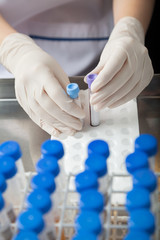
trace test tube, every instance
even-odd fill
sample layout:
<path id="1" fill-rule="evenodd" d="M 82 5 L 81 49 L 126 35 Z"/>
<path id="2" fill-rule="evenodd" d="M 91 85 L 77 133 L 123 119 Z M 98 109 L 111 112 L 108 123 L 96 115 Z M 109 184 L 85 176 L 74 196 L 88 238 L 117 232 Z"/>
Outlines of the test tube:
<path id="1" fill-rule="evenodd" d="M 108 187 L 108 182 L 107 169 L 106 158 L 100 154 L 92 153 L 92 155 L 91 153 L 87 159 L 86 158 L 85 165 L 85 169 L 87 170 L 91 170 L 97 174 L 99 185 L 99 191 L 103 193 L 105 201 L 105 205 L 107 203 L 108 195 L 108 191 L 107 193 Z"/>
<path id="2" fill-rule="evenodd" d="M 98 184 L 98 179 L 96 173 L 92 172 L 94 171 L 88 170 L 86 170 L 76 175 L 75 180 L 75 187 L 77 191 L 77 192 L 81 193 L 86 190 L 89 189 L 97 189 L 99 185 Z"/>
<path id="3" fill-rule="evenodd" d="M 98 126 L 100 123 L 100 116 L 99 112 L 97 112 L 95 111 L 93 106 L 90 104 L 90 125 L 94 127 Z M 92 93 L 91 92 L 91 85 L 94 80 L 95 80 L 98 75 L 96 74 L 89 74 L 87 77 L 87 82 L 89 90 L 89 97 Z"/>
<path id="4" fill-rule="evenodd" d="M 132 174 L 137 170 L 146 168 L 147 169 L 149 168 L 149 164 L 148 157 L 146 153 L 141 151 L 136 151 L 133 153 L 129 154 L 126 158 L 125 162 L 126 164 L 126 168 L 129 173 Z"/>
<path id="5" fill-rule="evenodd" d="M 0 239 L 5 240 L 9 240 L 11 239 L 13 234 L 9 218 L 8 217 L 5 207 L 5 203 L 1 193 L 0 194 Z"/>
<path id="6" fill-rule="evenodd" d="M 134 230 L 133 232 L 133 230 L 131 231 L 125 236 L 124 240 L 151 240 L 150 235 L 147 233 L 143 231 Z"/>
<path id="7" fill-rule="evenodd" d="M 135 143 L 135 150 L 139 150 L 143 151 L 148 155 L 150 168 L 154 171 L 155 171 L 155 156 L 158 150 L 158 143 L 157 139 L 153 136 L 149 134 L 141 134 L 140 136 L 136 138 Z"/>
<path id="8" fill-rule="evenodd" d="M 85 231 L 81 231 L 77 233 L 76 232 L 72 239 L 73 240 L 83 240 L 81 239 L 86 240 L 98 240 L 97 236 L 95 234 Z"/>
<path id="9" fill-rule="evenodd" d="M 135 209 L 144 208 L 150 209 L 151 204 L 150 195 L 149 191 L 146 189 L 142 187 L 136 187 L 134 188 L 130 191 L 127 193 L 126 198 L 126 205 L 125 203 L 126 208 L 129 212 Z"/>
<path id="10" fill-rule="evenodd" d="M 95 153 L 99 154 L 103 156 L 107 159 L 109 156 L 110 155 L 108 143 L 106 141 L 99 139 L 91 141 L 88 145 L 87 152 L 88 150 L 88 155 L 92 154 L 90 153 Z"/>
<path id="11" fill-rule="evenodd" d="M 71 83 L 67 85 L 66 89 L 67 93 L 70 97 L 72 99 L 74 99 L 75 103 L 80 107 L 81 107 L 81 103 L 79 97 L 78 99 L 79 91 L 80 91 L 79 87 L 77 83 Z"/>
<path id="12" fill-rule="evenodd" d="M 22 154 L 20 146 L 16 141 L 6 141 L 0 145 L 0 156 L 4 156 L 7 155 L 13 158 L 15 161 L 18 171 L 17 176 L 19 179 L 21 185 L 21 189 L 24 191 L 25 186 L 26 188 L 26 181 L 25 172 L 22 160 Z"/>
<path id="13" fill-rule="evenodd" d="M 17 219 L 17 226 L 19 231 L 32 231 L 40 236 L 45 226 L 45 224 L 41 212 L 33 208 L 31 209 L 27 209 L 20 214 Z"/>
<path id="14" fill-rule="evenodd" d="M 33 231 L 29 231 L 25 230 L 27 231 L 21 231 L 17 234 L 14 236 L 13 240 L 39 240 L 39 239 L 36 233 L 32 232 Z"/>
<path id="15" fill-rule="evenodd" d="M 12 204 L 15 208 L 19 209 L 20 205 L 21 207 L 22 200 L 22 196 L 21 187 L 19 181 L 16 174 L 17 172 L 17 168 L 15 164 L 15 162 L 13 158 L 9 156 L 2 156 L 0 159 L 0 171 L 3 176 L 4 176 L 7 181 L 7 189 L 4 193 L 4 197 L 7 203 L 13 202 L 12 203 Z"/>
<path id="16" fill-rule="evenodd" d="M 98 213 L 93 211 L 81 211 L 77 217 L 75 221 L 75 228 L 78 233 L 81 229 L 88 232 L 96 235 L 97 236 L 101 233 L 102 229 L 102 224 Z"/>
<path id="17" fill-rule="evenodd" d="M 38 210 L 42 213 L 45 223 L 46 226 L 45 229 L 42 234 L 42 238 L 46 240 L 55 240 L 56 238 L 56 231 L 54 225 L 54 214 L 52 210 L 52 202 L 50 196 L 50 194 L 46 191 L 42 189 L 35 189 L 27 196 L 26 203 L 28 208 L 33 208 Z"/>
<path id="18" fill-rule="evenodd" d="M 147 209 L 143 208 L 141 209 L 137 209 L 130 212 L 130 215 L 128 223 L 129 228 L 132 232 L 132 230 L 144 231 L 151 235 L 154 233 L 155 229 L 155 220 L 153 214 Z"/>

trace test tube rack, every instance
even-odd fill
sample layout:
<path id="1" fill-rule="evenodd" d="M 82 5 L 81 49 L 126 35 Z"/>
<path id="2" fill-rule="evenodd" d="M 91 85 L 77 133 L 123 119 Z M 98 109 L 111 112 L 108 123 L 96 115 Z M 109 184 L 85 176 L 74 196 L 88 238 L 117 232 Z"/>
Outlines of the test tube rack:
<path id="1" fill-rule="evenodd" d="M 126 181 L 132 177 L 127 174 L 113 174 L 110 176 L 108 176 L 109 183 L 107 191 L 108 191 L 108 200 L 104 210 L 105 221 L 103 225 L 103 229 L 104 237 L 103 239 L 108 240 L 123 240 L 128 230 L 127 222 L 129 217 L 124 205 L 112 204 L 112 199 L 114 195 L 118 195 L 124 198 L 127 192 L 126 190 L 122 190 L 116 189 L 117 184 L 114 184 L 115 181 L 126 178 Z M 74 181 L 75 175 L 71 173 L 68 177 L 66 187 L 62 191 L 63 198 L 64 200 L 62 204 L 58 206 L 60 213 L 60 217 L 59 221 L 54 223 L 56 228 L 57 234 L 57 240 L 61 240 L 65 238 L 66 240 L 70 240 L 74 233 L 74 221 L 77 214 L 79 210 L 78 201 L 78 193 L 70 187 L 72 182 Z M 27 172 L 26 175 L 27 183 L 25 191 L 23 192 L 24 196 L 24 200 L 21 206 L 15 206 L 15 212 L 20 212 L 25 209 L 25 199 L 27 195 L 31 190 L 30 186 L 30 182 L 35 173 L 33 172 Z M 159 192 L 157 188 L 156 201 L 157 212 L 156 219 L 156 230 L 154 240 L 160 240 L 160 204 L 159 200 L 160 194 L 160 190 Z M 14 232 L 16 232 L 16 224 L 12 224 Z M 160 177 L 160 173 L 156 173 L 157 177 Z"/>

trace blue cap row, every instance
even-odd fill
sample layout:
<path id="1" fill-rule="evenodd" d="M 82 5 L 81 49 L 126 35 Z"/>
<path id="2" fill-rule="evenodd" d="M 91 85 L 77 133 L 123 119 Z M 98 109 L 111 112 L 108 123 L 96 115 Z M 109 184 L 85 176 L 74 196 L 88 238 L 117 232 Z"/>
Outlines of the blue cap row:
<path id="1" fill-rule="evenodd" d="M 3 143 L 0 146 L 0 157 L 2 156 L 6 156 L 6 155 L 11 157 L 16 161 L 21 158 L 22 154 L 20 146 L 16 141 L 7 141 Z"/>
<path id="2" fill-rule="evenodd" d="M 59 160 L 60 159 L 64 156 L 64 150 L 63 146 L 61 142 L 57 140 L 46 140 L 41 146 L 41 152 L 43 156 L 47 156 L 50 155 L 55 157 Z"/>

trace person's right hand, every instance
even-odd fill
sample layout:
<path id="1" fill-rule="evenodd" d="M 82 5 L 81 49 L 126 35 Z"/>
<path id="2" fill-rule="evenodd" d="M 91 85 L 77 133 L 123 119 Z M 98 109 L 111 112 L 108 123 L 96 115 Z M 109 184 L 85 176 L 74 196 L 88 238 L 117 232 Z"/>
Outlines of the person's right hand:
<path id="1" fill-rule="evenodd" d="M 65 90 L 68 83 L 69 85 L 69 79 L 65 73 L 56 61 L 39 47 L 35 43 L 30 37 L 19 33 L 14 33 L 7 36 L 2 43 L 0 47 L 0 62 L 15 76 L 15 89 L 17 100 L 33 121 L 50 134 L 56 136 L 63 132 L 69 135 L 73 135 L 77 130 L 81 130 L 82 126 L 82 122 L 79 120 L 85 117 L 84 111 L 67 96 Z"/>

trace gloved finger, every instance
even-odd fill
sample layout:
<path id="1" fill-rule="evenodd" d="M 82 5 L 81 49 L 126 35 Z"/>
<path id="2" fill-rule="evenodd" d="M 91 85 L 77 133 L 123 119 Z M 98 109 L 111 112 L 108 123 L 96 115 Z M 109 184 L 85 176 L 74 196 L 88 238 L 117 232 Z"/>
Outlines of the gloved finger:
<path id="1" fill-rule="evenodd" d="M 30 104 L 38 116 L 39 114 L 40 118 L 42 118 L 46 119 L 47 122 L 53 122 L 52 118 L 53 119 L 56 120 L 67 127 L 76 130 L 81 130 L 82 128 L 82 122 L 78 119 L 68 114 L 60 109 L 45 92 L 42 92 L 40 96 L 38 91 L 38 93 L 35 92 L 35 96 L 36 102 L 35 100 L 30 98 L 31 103 Z"/>
<path id="2" fill-rule="evenodd" d="M 101 71 L 99 73 L 97 77 L 94 81 L 91 86 L 91 90 L 93 94 L 94 93 L 98 91 L 113 79 L 113 78 L 121 69 L 125 62 L 127 58 L 127 56 L 125 52 L 120 48 L 121 49 L 116 49 L 110 57 L 108 61 L 106 61 L 105 65 Z M 118 51 L 118 55 L 117 53 L 117 50 Z"/>
<path id="3" fill-rule="evenodd" d="M 72 100 L 70 98 L 65 92 L 61 85 L 57 83 L 56 84 L 54 83 L 58 81 L 53 81 L 54 76 L 48 76 L 47 79 L 47 83 L 44 88 L 44 89 L 52 101 L 53 101 L 64 111 L 70 115 L 71 115 L 77 118 L 81 118 L 80 119 L 85 117 L 85 114 L 83 110 Z"/>
<path id="4" fill-rule="evenodd" d="M 92 105 L 97 104 L 104 101 L 104 100 L 110 98 L 108 97 L 115 95 L 113 94 L 118 92 L 117 91 L 123 87 L 130 79 L 133 74 L 133 69 L 130 68 L 128 61 L 126 61 L 119 72 L 116 74 L 112 80 L 97 92 L 92 94 L 90 100 L 90 101 Z"/>

